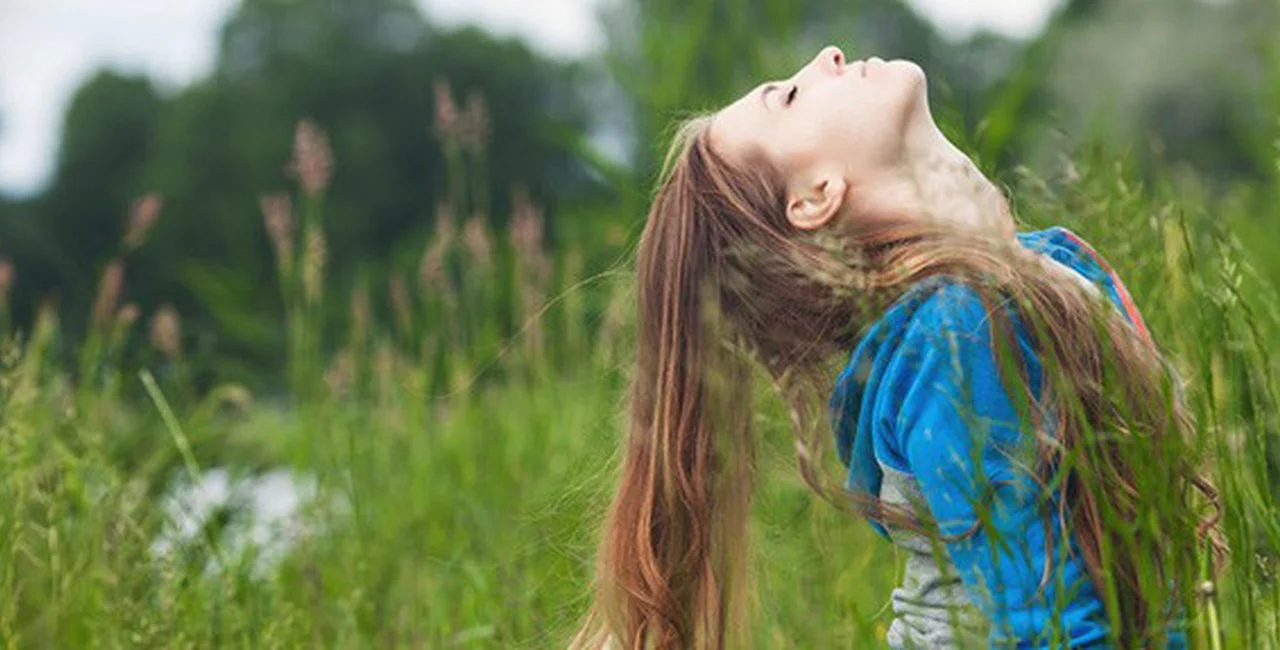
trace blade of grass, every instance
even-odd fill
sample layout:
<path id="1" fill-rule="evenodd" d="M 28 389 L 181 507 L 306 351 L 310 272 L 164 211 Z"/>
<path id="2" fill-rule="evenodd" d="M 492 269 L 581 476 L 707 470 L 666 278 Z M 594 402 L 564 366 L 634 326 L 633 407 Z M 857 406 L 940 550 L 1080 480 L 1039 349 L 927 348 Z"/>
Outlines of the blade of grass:
<path id="1" fill-rule="evenodd" d="M 140 378 L 152 401 L 159 411 L 166 428 L 169 432 L 182 458 L 186 470 L 193 484 L 199 484 L 202 478 L 201 472 L 188 440 L 171 408 L 151 373 L 144 369 L 139 373 Z"/>

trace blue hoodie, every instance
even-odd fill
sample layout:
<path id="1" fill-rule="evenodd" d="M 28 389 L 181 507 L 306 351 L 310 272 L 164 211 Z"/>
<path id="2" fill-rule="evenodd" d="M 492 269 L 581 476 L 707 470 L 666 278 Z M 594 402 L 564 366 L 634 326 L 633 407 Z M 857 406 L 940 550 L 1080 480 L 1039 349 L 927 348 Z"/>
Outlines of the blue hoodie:
<path id="1" fill-rule="evenodd" d="M 1108 624 L 1105 610 L 1069 533 L 1044 524 L 1042 492 L 1031 471 L 1031 444 L 1020 432 L 1018 407 L 1004 387 L 993 347 L 987 309 L 974 290 L 952 279 L 938 277 L 916 284 L 867 329 L 838 379 L 829 403 L 839 457 L 848 469 L 847 488 L 911 507 L 925 507 L 942 534 L 958 538 L 944 543 L 943 567 L 920 537 L 873 523 L 878 532 L 909 551 L 906 579 L 893 596 L 898 619 L 889 634 L 890 646 L 947 647 L 957 642 L 939 605 L 975 606 L 988 626 L 991 647 L 1041 648 L 1045 647 L 1106 648 Z M 1018 243 L 1066 266 L 1103 292 L 1143 337 L 1150 336 L 1123 283 L 1102 257 L 1080 237 L 1062 227 L 1017 234 Z M 1033 395 L 1039 395 L 1040 361 L 1015 313 L 1009 311 Z M 1053 554 L 1049 584 L 1043 586 L 1047 535 L 1051 537 Z M 980 518 L 988 521 L 976 534 L 964 535 Z M 1173 633 L 1170 647 L 1182 647 L 1181 633 Z"/>

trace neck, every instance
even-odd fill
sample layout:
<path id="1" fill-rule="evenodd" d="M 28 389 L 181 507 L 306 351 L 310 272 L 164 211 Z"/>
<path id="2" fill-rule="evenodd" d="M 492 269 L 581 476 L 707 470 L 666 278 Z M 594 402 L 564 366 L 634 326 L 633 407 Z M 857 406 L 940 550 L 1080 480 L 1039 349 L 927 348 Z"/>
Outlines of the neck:
<path id="1" fill-rule="evenodd" d="M 977 167 L 969 157 L 952 144 L 931 120 L 921 120 L 921 126 L 908 137 L 906 150 L 898 172 L 900 197 L 918 214 L 962 227 L 992 229 L 1012 237 L 1013 225 L 1003 193 Z"/>

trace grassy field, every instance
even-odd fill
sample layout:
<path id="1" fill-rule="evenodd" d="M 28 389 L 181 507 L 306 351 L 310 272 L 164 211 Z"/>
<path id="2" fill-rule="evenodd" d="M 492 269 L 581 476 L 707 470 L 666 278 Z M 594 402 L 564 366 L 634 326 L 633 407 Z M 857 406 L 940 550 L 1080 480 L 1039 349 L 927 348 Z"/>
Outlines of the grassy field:
<path id="1" fill-rule="evenodd" d="M 145 336 L 135 314 L 111 304 L 86 340 L 67 343 L 51 310 L 29 332 L 7 334 L 0 362 L 0 642 L 11 648 L 397 647 L 560 648 L 586 608 L 594 542 L 612 485 L 625 410 L 633 299 L 627 263 L 587 269 L 579 256 L 543 257 L 536 214 L 486 249 L 472 239 L 430 250 L 414 289 L 392 288 L 389 307 L 372 306 L 367 289 L 327 301 L 351 304 L 347 327 L 321 341 L 324 286 L 322 217 L 308 206 L 294 240 L 276 240 L 289 341 L 289 396 L 252 395 L 236 384 L 197 388 L 170 316 L 151 319 L 152 361 L 145 372 L 124 361 L 123 349 Z M 1211 473 L 1224 493 L 1233 563 L 1192 616 L 1192 638 L 1204 647 L 1280 648 L 1280 555 L 1280 447 L 1273 348 L 1280 340 L 1275 283 L 1280 277 L 1280 201 L 1266 184 L 1209 199 L 1187 178 L 1141 186 L 1116 165 L 1078 161 L 1078 178 L 1067 184 L 1022 177 L 1014 191 L 1025 228 L 1066 224 L 1094 243 L 1124 275 L 1155 335 L 1186 377 Z M 794 470 L 791 435 L 779 403 L 762 392 L 758 431 L 763 438 L 753 531 L 756 638 L 766 648 L 872 647 L 884 634 L 898 558 L 868 527 L 813 497 Z M 299 508 L 267 536 L 249 534 L 255 509 L 236 498 L 198 512 L 170 497 L 216 470 L 235 479 L 284 470 L 302 486 Z"/>

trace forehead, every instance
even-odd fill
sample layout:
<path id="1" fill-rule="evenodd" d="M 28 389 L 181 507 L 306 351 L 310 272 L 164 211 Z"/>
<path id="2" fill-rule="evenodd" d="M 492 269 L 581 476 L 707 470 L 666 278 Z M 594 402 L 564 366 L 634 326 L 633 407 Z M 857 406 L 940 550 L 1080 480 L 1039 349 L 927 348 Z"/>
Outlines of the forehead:
<path id="1" fill-rule="evenodd" d="M 709 145 L 720 155 L 731 161 L 740 161 L 764 153 L 763 127 L 765 126 L 763 106 L 760 101 L 760 91 L 761 87 L 757 87 L 715 114 L 709 127 L 708 134 Z"/>

